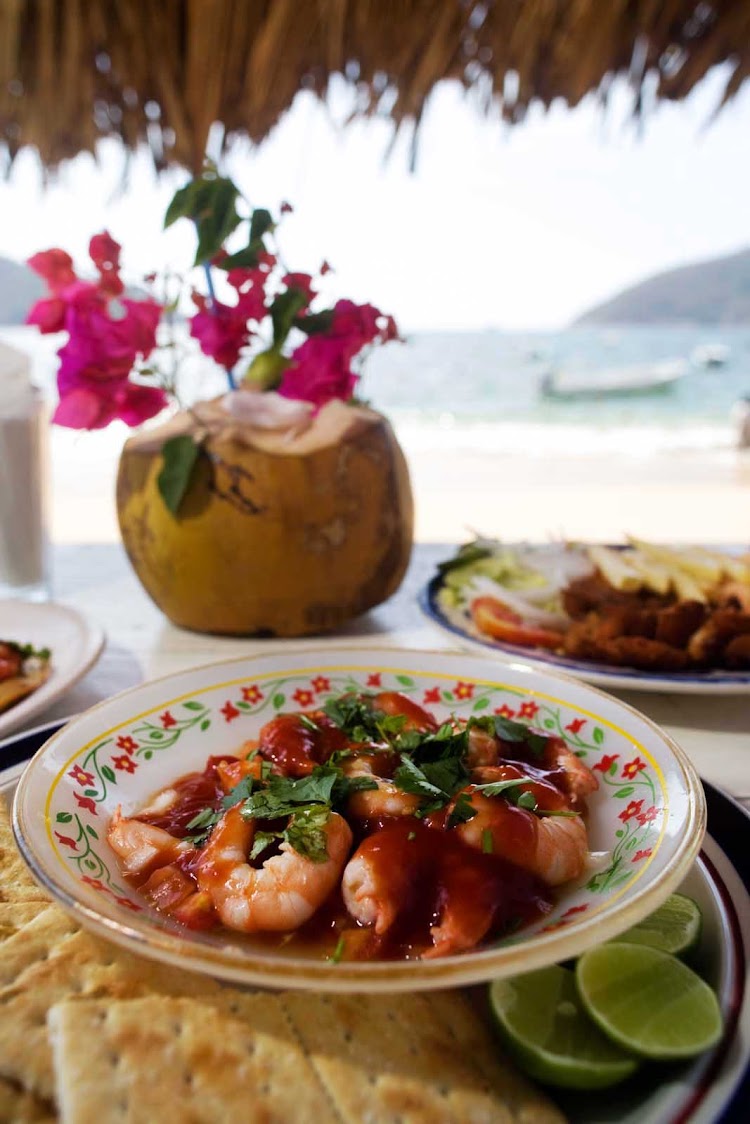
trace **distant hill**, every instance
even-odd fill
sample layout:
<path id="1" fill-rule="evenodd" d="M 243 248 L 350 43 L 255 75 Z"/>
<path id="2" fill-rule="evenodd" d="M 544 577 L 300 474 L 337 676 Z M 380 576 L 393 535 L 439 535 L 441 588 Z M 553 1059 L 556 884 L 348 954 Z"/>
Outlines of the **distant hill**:
<path id="1" fill-rule="evenodd" d="M 26 266 L 6 258 L 0 257 L 0 325 L 22 325 L 32 304 L 43 294 L 45 287 L 41 279 Z"/>
<path id="2" fill-rule="evenodd" d="M 669 323 L 716 324 L 750 324 L 750 248 L 731 255 L 666 271 L 649 278 L 586 312 L 576 320 L 576 324 Z"/>

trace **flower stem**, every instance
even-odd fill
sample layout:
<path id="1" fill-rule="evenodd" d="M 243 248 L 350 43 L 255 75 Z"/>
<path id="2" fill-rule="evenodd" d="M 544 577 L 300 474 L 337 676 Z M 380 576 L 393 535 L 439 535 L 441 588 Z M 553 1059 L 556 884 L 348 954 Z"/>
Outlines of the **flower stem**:
<path id="1" fill-rule="evenodd" d="M 216 297 L 213 283 L 213 279 L 209 262 L 204 262 L 204 269 L 211 306 L 214 307 L 216 303 Z M 236 389 L 236 382 L 231 368 L 225 368 L 230 390 Z"/>

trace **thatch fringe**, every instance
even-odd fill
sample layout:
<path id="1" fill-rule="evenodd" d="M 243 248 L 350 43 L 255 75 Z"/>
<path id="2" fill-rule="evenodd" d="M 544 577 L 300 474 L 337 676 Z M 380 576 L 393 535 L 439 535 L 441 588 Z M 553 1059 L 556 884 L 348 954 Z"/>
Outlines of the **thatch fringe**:
<path id="1" fill-rule="evenodd" d="M 395 124 L 419 121 L 434 84 L 448 78 L 485 91 L 484 108 L 498 107 L 506 121 L 518 122 L 534 101 L 547 107 L 556 97 L 573 106 L 592 90 L 604 94 L 614 74 L 628 74 L 637 95 L 648 75 L 657 74 L 659 98 L 683 99 L 714 65 L 729 61 L 732 66 L 724 97 L 731 98 L 750 71 L 750 4 L 739 0 L 300 0 L 0 0 L 0 145 L 11 160 L 25 144 L 36 147 L 45 166 L 52 167 L 83 150 L 93 151 L 101 136 L 118 136 L 130 150 L 146 141 L 159 169 L 173 163 L 199 169 L 212 123 L 224 124 L 226 143 L 240 134 L 260 143 L 303 88 L 325 97 L 331 75 L 342 73 L 357 91 L 356 115 L 386 114 Z"/>

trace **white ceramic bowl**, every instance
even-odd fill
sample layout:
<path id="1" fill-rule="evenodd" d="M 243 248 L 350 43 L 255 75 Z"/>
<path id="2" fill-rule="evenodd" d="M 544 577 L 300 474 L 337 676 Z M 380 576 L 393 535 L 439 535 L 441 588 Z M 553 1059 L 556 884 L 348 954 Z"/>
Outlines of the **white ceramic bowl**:
<path id="1" fill-rule="evenodd" d="M 705 804 L 700 780 L 686 755 L 652 722 L 625 704 L 577 681 L 524 666 L 450 653 L 354 648 L 298 651 L 229 661 L 184 672 L 131 689 L 89 710 L 51 738 L 33 758 L 19 784 L 14 804 L 14 828 L 20 849 L 39 881 L 87 927 L 137 952 L 240 983 L 361 991 L 449 987 L 517 973 L 569 958 L 629 927 L 658 906 L 680 883 L 698 852 L 705 829 Z M 152 793 L 183 774 L 203 768 L 208 756 L 231 752 L 277 713 L 319 705 L 329 694 L 372 688 L 401 690 L 441 718 L 453 713 L 461 717 L 499 712 L 562 736 L 596 773 L 601 785 L 589 801 L 588 827 L 591 850 L 609 854 L 598 873 L 560 889 L 552 913 L 513 936 L 468 952 L 436 960 L 333 962 L 285 952 L 224 931 L 192 932 L 150 909 L 124 881 L 105 839 L 106 824 L 119 804 L 126 815 L 141 806 Z"/>

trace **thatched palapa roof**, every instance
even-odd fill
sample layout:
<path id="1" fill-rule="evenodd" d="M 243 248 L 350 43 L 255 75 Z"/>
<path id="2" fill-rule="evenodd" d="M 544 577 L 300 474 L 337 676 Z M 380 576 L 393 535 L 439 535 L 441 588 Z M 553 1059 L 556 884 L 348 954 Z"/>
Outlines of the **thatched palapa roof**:
<path id="1" fill-rule="evenodd" d="M 534 101 L 547 107 L 557 97 L 574 106 L 590 91 L 604 92 L 614 75 L 628 75 L 637 93 L 650 73 L 658 75 L 658 97 L 680 100 L 719 62 L 731 63 L 726 98 L 734 94 L 750 71 L 750 4 L 745 0 L 319 0 L 0 0 L 0 146 L 11 160 L 22 146 L 34 145 L 47 168 L 94 146 L 102 136 L 117 136 L 131 149 L 146 141 L 159 168 L 175 163 L 199 169 L 212 122 L 223 122 L 227 141 L 240 134 L 258 143 L 268 134 L 302 88 L 324 97 L 332 74 L 343 74 L 355 89 L 357 114 L 385 113 L 395 124 L 418 122 L 435 83 L 450 78 L 483 91 L 486 109 L 498 104 L 506 121 L 517 122 Z"/>

